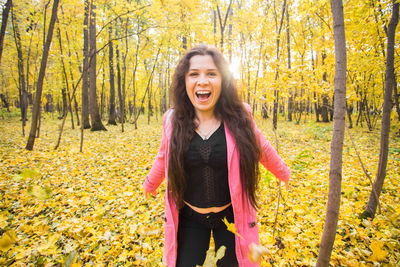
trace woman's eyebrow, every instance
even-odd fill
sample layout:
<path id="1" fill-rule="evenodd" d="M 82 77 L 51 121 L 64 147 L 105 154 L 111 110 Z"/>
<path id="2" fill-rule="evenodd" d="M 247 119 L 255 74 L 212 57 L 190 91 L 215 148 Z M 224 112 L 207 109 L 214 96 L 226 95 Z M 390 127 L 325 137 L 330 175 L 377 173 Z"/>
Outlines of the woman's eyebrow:
<path id="1" fill-rule="evenodd" d="M 190 68 L 189 71 L 198 71 L 201 69 L 195 68 Z M 210 68 L 212 69 L 207 69 L 207 71 L 216 71 L 219 69 L 215 68 Z"/>

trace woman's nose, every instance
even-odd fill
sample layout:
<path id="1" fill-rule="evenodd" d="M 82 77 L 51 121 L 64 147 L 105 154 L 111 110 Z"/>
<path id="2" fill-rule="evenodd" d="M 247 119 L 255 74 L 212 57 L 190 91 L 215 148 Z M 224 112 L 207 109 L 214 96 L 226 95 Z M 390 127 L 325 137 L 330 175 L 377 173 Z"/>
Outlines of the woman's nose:
<path id="1" fill-rule="evenodd" d="M 207 77 L 204 75 L 200 75 L 197 82 L 199 85 L 205 85 L 209 83 L 207 82 L 209 82 Z"/>

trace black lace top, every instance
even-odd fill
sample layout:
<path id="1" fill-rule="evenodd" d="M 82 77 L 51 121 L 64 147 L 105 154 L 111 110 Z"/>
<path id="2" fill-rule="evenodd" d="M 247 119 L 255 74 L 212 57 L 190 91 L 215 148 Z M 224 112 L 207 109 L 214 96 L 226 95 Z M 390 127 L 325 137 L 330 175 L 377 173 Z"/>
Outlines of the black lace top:
<path id="1" fill-rule="evenodd" d="M 186 177 L 187 185 L 184 195 L 184 200 L 195 207 L 206 208 L 215 206 L 218 207 L 223 206 L 231 202 L 228 180 L 227 154 L 226 137 L 223 122 L 221 125 L 207 140 L 203 140 L 196 132 L 190 143 L 189 148 L 184 157 L 184 168 Z"/>

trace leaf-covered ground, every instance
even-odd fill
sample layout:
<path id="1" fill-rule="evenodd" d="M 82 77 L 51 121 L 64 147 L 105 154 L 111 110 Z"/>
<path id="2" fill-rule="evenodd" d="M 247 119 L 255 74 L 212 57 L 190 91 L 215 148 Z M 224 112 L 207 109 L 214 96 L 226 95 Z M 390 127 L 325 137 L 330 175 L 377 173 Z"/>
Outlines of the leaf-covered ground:
<path id="1" fill-rule="evenodd" d="M 85 131 L 84 152 L 79 154 L 80 134 L 78 129 L 72 130 L 68 121 L 59 150 L 54 150 L 60 121 L 47 119 L 42 122 L 40 138 L 36 140 L 34 151 L 25 151 L 26 138 L 22 138 L 20 122 L 17 118 L 3 118 L 0 123 L 0 266 L 52 266 L 58 264 L 81 266 L 105 265 L 118 266 L 132 265 L 145 266 L 160 266 L 163 250 L 163 184 L 156 198 L 144 199 L 142 183 L 151 166 L 160 142 L 161 121 L 154 121 L 149 126 L 144 119 L 139 123 L 139 129 L 135 131 L 132 124 L 125 124 L 125 133 L 121 133 L 121 127 L 107 126 L 108 132 L 95 132 Z M 277 246 L 272 231 L 277 202 L 278 188 L 274 178 L 263 169 L 259 193 L 261 206 L 258 214 L 261 242 L 270 252 L 263 261 L 262 266 L 285 266 L 289 265 L 310 266 L 315 264 L 324 221 L 327 198 L 332 124 L 308 122 L 301 125 L 280 121 L 278 127 L 279 152 L 292 170 L 291 190 L 283 191 L 276 235 L 280 237 L 284 246 Z M 347 133 L 345 137 L 343 164 L 342 197 L 339 224 L 331 264 L 337 266 L 397 266 L 400 261 L 400 151 L 400 139 L 395 137 L 392 128 L 387 175 L 381 197 L 382 213 L 372 221 L 358 219 L 368 199 L 371 186 L 360 165 Z M 367 170 L 374 176 L 379 158 L 379 131 L 370 132 L 361 128 L 352 129 L 352 134 L 358 150 Z M 276 146 L 270 122 L 258 119 L 257 124 L 274 146 Z"/>

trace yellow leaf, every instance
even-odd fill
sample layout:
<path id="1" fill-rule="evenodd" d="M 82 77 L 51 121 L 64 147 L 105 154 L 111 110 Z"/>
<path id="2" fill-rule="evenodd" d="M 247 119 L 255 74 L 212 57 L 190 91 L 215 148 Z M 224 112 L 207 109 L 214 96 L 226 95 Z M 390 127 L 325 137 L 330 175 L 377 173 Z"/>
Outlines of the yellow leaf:
<path id="1" fill-rule="evenodd" d="M 223 220 L 223 221 L 227 227 L 227 230 L 238 236 L 242 239 L 244 239 L 236 230 L 234 223 L 229 223 L 226 218 L 225 216 Z"/>
<path id="2" fill-rule="evenodd" d="M 269 250 L 263 246 L 262 245 L 258 245 L 254 243 L 252 243 L 249 245 L 249 249 L 248 256 L 251 262 L 260 262 L 262 258 L 262 256 L 268 254 Z"/>
<path id="3" fill-rule="evenodd" d="M 44 242 L 37 248 L 38 252 L 44 255 L 50 255 L 56 252 L 57 250 L 56 243 L 58 240 L 60 236 L 60 234 L 54 234 L 50 236 L 46 242 Z"/>
<path id="4" fill-rule="evenodd" d="M 28 194 L 29 194 L 42 200 L 45 200 L 51 197 L 52 196 L 52 192 L 50 188 L 48 186 L 42 187 L 36 185 L 28 187 Z"/>
<path id="5" fill-rule="evenodd" d="M 4 252 L 11 248 L 12 246 L 16 241 L 16 234 L 14 230 L 15 229 L 11 229 L 3 234 L 2 238 L 0 240 L 0 250 Z"/>
<path id="6" fill-rule="evenodd" d="M 387 251 L 383 248 L 384 244 L 384 242 L 383 241 L 373 240 L 371 243 L 371 249 L 373 253 L 370 257 L 370 260 L 373 261 L 380 261 L 385 260 L 387 255 Z"/>
<path id="7" fill-rule="evenodd" d="M 1 214 L 0 215 L 0 229 L 1 229 L 5 228 L 8 224 L 7 219 L 8 221 L 8 212 L 6 212 Z"/>
<path id="8" fill-rule="evenodd" d="M 221 246 L 218 250 L 219 251 L 215 252 L 214 248 L 210 247 L 206 253 L 206 258 L 202 266 L 197 265 L 196 267 L 212 267 L 216 266 L 217 261 L 221 259 L 225 256 L 226 247 L 225 246 Z"/>

